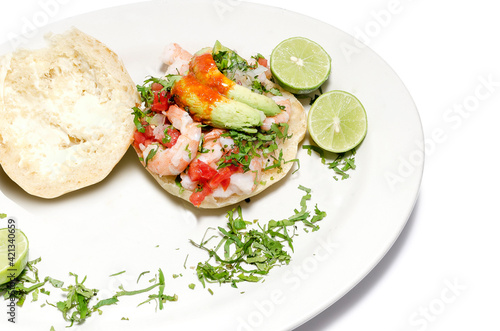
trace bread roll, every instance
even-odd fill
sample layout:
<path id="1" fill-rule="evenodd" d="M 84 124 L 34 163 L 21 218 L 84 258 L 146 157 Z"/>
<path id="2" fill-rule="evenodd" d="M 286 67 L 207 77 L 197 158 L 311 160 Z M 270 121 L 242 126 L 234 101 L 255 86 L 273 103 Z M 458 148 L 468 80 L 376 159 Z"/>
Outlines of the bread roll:
<path id="1" fill-rule="evenodd" d="M 63 34 L 47 36 L 49 47 L 36 50 L 19 50 L 0 58 L 0 163 L 7 175 L 28 193 L 43 198 L 54 198 L 64 194 L 99 182 L 107 176 L 127 150 L 133 138 L 134 126 L 131 108 L 141 103 L 133 81 L 118 56 L 102 43 L 75 28 Z"/>

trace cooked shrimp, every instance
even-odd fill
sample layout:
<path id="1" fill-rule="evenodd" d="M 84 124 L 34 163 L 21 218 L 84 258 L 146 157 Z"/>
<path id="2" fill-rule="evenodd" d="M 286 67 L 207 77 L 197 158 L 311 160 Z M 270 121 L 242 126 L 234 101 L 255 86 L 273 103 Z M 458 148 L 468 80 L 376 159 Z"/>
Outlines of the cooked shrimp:
<path id="1" fill-rule="evenodd" d="M 227 132 L 227 130 L 214 128 L 204 136 L 205 143 L 206 142 L 212 140 L 218 140 L 221 146 L 225 152 L 232 150 L 234 146 L 234 141 L 231 137 L 222 136 L 222 134 Z"/>
<path id="2" fill-rule="evenodd" d="M 223 137 L 222 134 L 226 132 L 226 130 L 214 128 L 204 135 L 203 151 L 199 153 L 196 158 L 216 170 L 219 168 L 217 162 L 223 157 L 225 153 L 231 151 L 234 147 L 234 142 L 232 138 L 228 137 Z M 181 175 L 181 185 L 186 189 L 193 191 L 196 189 L 199 182 L 191 180 L 190 176 L 184 171 Z"/>
<path id="3" fill-rule="evenodd" d="M 204 152 L 198 154 L 197 158 L 207 164 L 211 166 L 212 168 L 217 169 L 217 162 L 221 159 L 225 152 L 230 151 L 234 146 L 234 142 L 232 138 L 228 137 L 223 137 L 222 134 L 228 131 L 225 130 L 216 128 L 205 134 L 204 139 L 203 148 Z"/>
<path id="4" fill-rule="evenodd" d="M 188 190 L 195 191 L 197 187 L 198 183 L 198 181 L 195 181 L 191 180 L 190 176 L 185 172 L 182 172 L 180 175 L 181 179 L 181 183 L 182 187 Z"/>
<path id="5" fill-rule="evenodd" d="M 189 114 L 189 113 L 184 110 L 183 109 L 176 105 L 171 105 L 168 109 L 166 113 L 167 119 L 171 122 L 173 126 L 182 132 L 182 130 L 186 128 L 189 124 L 193 123 L 193 120 Z M 199 124 L 201 123 L 196 123 Z"/>
<path id="6" fill-rule="evenodd" d="M 218 139 L 214 140 L 209 140 L 203 144 L 203 152 L 198 154 L 197 158 L 210 166 L 214 169 L 217 169 L 217 163 L 221 158 L 224 154 L 223 149 Z"/>
<path id="7" fill-rule="evenodd" d="M 221 137 L 222 134 L 226 132 L 226 130 L 215 128 L 205 134 L 204 139 L 205 141 L 214 140 L 220 137 Z"/>
<path id="8" fill-rule="evenodd" d="M 143 152 L 143 158 L 146 160 L 152 148 L 156 148 L 156 153 L 148 163 L 147 168 L 153 172 L 162 176 L 177 175 L 183 172 L 192 160 L 196 157 L 199 143 L 201 138 L 201 130 L 200 123 L 194 122 L 189 115 L 185 116 L 187 113 L 177 106 L 170 106 L 166 113 L 167 118 L 171 121 L 172 125 L 179 130 L 181 134 L 173 147 L 169 148 L 152 144 L 147 147 Z"/>
<path id="9" fill-rule="evenodd" d="M 265 131 L 270 130 L 273 123 L 286 123 L 288 122 L 291 115 L 292 109 L 290 100 L 284 97 L 276 96 L 277 97 L 273 97 L 273 98 L 277 104 L 285 107 L 285 108 L 282 112 L 277 115 L 270 117 L 266 117 L 263 122 L 261 129 Z"/>
<path id="10" fill-rule="evenodd" d="M 192 56 L 192 55 L 181 47 L 176 43 L 171 43 L 165 47 L 162 56 L 162 62 L 169 66 L 164 74 L 184 75 L 189 69 L 189 62 Z"/>

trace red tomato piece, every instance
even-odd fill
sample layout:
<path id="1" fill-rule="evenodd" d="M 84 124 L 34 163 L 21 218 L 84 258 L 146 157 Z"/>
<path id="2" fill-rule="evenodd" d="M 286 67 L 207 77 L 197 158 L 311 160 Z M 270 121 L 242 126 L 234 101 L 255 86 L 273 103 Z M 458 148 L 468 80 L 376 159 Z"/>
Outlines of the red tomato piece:
<path id="1" fill-rule="evenodd" d="M 145 135 L 143 135 L 145 134 L 138 131 L 135 131 L 134 134 L 134 141 L 138 143 L 138 144 L 143 143 L 146 139 Z"/>
<path id="2" fill-rule="evenodd" d="M 222 180 L 220 184 L 224 191 L 226 191 L 228 187 L 230 184 L 230 178 L 229 178 Z"/>
<path id="3" fill-rule="evenodd" d="M 198 192 L 194 192 L 190 197 L 190 200 L 195 206 L 199 206 L 204 199 L 209 195 L 210 195 L 220 184 L 225 191 L 227 189 L 230 183 L 230 178 L 233 173 L 243 172 L 243 168 L 233 165 L 227 166 L 218 171 L 212 168 L 207 164 L 200 160 L 196 160 L 191 163 L 188 169 L 188 175 L 192 181 L 197 181 L 202 186 L 202 190 Z"/>
<path id="4" fill-rule="evenodd" d="M 157 84 L 156 82 L 152 84 L 151 87 L 152 91 L 159 91 L 165 87 L 162 84 L 158 83 Z"/>
<path id="5" fill-rule="evenodd" d="M 209 186 L 210 185 L 203 185 L 203 187 L 201 191 L 192 193 L 189 199 L 192 204 L 197 207 L 199 206 L 206 197 L 207 196 L 213 192 Z"/>
<path id="6" fill-rule="evenodd" d="M 168 101 L 170 97 L 170 95 L 167 91 L 163 91 L 159 92 L 160 91 L 154 91 L 154 96 L 153 103 L 151 107 L 151 110 L 156 112 L 160 112 L 165 111 L 169 108 L 169 103 Z"/>
<path id="7" fill-rule="evenodd" d="M 267 68 L 268 68 L 268 63 L 267 59 L 261 57 L 258 59 L 258 63 L 263 66 Z"/>
<path id="8" fill-rule="evenodd" d="M 134 134 L 134 140 L 133 144 L 136 149 L 139 150 L 140 150 L 140 144 L 142 144 L 147 147 L 147 146 L 153 142 L 153 140 L 149 137 L 147 137 L 145 133 L 140 133 L 142 132 L 135 131 Z"/>
<path id="9" fill-rule="evenodd" d="M 188 174 L 191 180 L 194 181 L 199 181 L 203 183 L 205 183 L 209 180 L 214 176 L 217 175 L 217 170 L 214 169 L 204 162 L 198 159 L 191 163 L 188 170 Z"/>
<path id="10" fill-rule="evenodd" d="M 145 131 L 144 133 L 145 137 L 150 139 L 154 139 L 154 130 L 152 126 L 149 125 L 145 127 Z"/>
<path id="11" fill-rule="evenodd" d="M 170 140 L 169 141 L 164 143 L 163 140 L 161 142 L 165 147 L 170 148 L 174 146 L 176 144 L 177 140 L 181 134 L 180 135 L 180 131 L 174 128 L 168 128 L 167 133 L 168 136 L 170 136 Z"/>
<path id="12" fill-rule="evenodd" d="M 136 131 L 134 133 L 134 140 L 133 144 L 136 149 L 139 150 L 140 150 L 139 145 L 144 143 L 146 140 L 146 138 L 144 134 L 140 132 Z"/>
<path id="13" fill-rule="evenodd" d="M 224 182 L 223 186 L 224 190 L 229 186 L 230 180 L 231 175 L 238 172 L 242 172 L 242 168 L 232 165 L 225 167 L 218 171 L 216 175 L 212 177 L 208 183 L 209 186 L 213 189 L 215 189 Z"/>

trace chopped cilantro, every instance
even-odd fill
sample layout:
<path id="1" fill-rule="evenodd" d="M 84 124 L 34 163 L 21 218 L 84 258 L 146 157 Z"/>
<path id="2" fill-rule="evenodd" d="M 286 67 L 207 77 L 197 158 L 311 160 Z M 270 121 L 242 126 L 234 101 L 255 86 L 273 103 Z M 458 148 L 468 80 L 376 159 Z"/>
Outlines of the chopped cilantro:
<path id="1" fill-rule="evenodd" d="M 139 276 L 137 280 L 137 284 L 138 283 L 141 277 L 146 274 L 150 272 L 151 271 L 146 271 L 142 272 Z"/>
<path id="2" fill-rule="evenodd" d="M 69 272 L 69 275 L 74 277 L 74 283 L 65 288 L 63 282 L 48 276 L 41 281 L 38 274 L 38 270 L 34 265 L 42 260 L 39 258 L 32 261 L 28 261 L 26 267 L 14 281 L 9 283 L 0 285 L 0 293 L 6 301 L 10 298 L 17 298 L 17 305 L 22 306 L 25 301 L 27 295 L 31 293 L 34 301 L 39 300 L 39 294 L 50 295 L 50 292 L 43 288 L 47 283 L 51 284 L 54 288 L 61 289 L 65 294 L 65 299 L 54 304 L 48 301 L 40 306 L 42 307 L 47 304 L 56 308 L 63 314 L 63 318 L 71 324 L 67 327 L 73 327 L 74 323 L 81 324 L 95 312 L 102 314 L 101 307 L 116 304 L 119 296 L 129 296 L 148 292 L 157 287 L 160 289 L 158 295 L 150 295 L 147 301 L 158 299 L 160 307 L 163 310 L 163 303 L 167 301 L 177 301 L 177 295 L 171 296 L 163 294 L 165 286 L 165 279 L 160 268 L 158 282 L 144 289 L 130 291 L 126 291 L 121 284 L 119 290 L 112 297 L 98 301 L 93 307 L 90 303 L 99 291 L 96 289 L 87 288 L 84 284 L 86 277 L 79 283 L 78 275 Z M 142 275 L 150 272 L 146 271 L 139 275 L 138 282 Z M 115 276 L 126 272 L 122 271 L 110 276 Z M 33 285 L 26 286 L 28 283 Z"/>
<path id="3" fill-rule="evenodd" d="M 247 61 L 240 56 L 234 51 L 224 46 L 218 41 L 214 44 L 212 55 L 215 62 L 218 68 L 224 75 L 230 79 L 234 80 L 234 74 L 236 70 L 246 71 L 249 67 Z"/>
<path id="4" fill-rule="evenodd" d="M 271 220 L 264 226 L 257 225 L 259 228 L 247 229 L 252 223 L 243 219 L 242 211 L 240 206 L 228 212 L 226 216 L 228 220 L 226 228 L 218 227 L 219 235 L 215 235 L 205 240 L 206 233 L 199 244 L 191 240 L 192 245 L 208 252 L 209 256 L 208 260 L 204 262 L 199 262 L 196 268 L 198 278 L 204 288 L 207 283 L 229 283 L 235 288 L 239 282 L 259 282 L 273 267 L 289 263 L 291 258 L 290 254 L 286 249 L 286 245 L 293 252 L 293 240 L 297 224 L 301 223 L 314 231 L 320 229 L 316 223 L 325 217 L 326 213 L 315 207 L 314 214 L 307 210 L 307 201 L 311 199 L 310 189 L 299 186 L 305 193 L 300 202 L 301 210 L 295 210 L 293 215 L 283 220 Z M 221 239 L 214 248 L 208 248 L 207 243 L 215 238 Z"/>
<path id="5" fill-rule="evenodd" d="M 270 93 L 276 96 L 282 96 L 281 92 L 278 88 L 274 87 L 268 90 L 257 78 L 254 78 L 253 82 L 252 80 L 251 90 L 254 92 L 262 94 L 266 93 Z M 284 106 L 278 105 L 281 109 L 284 109 Z"/>
<path id="6" fill-rule="evenodd" d="M 262 83 L 256 78 L 255 78 L 252 83 L 251 90 L 254 92 L 261 94 L 265 93 L 267 91 Z"/>
<path id="7" fill-rule="evenodd" d="M 170 91 L 175 82 L 179 80 L 182 76 L 174 75 L 167 75 L 166 77 L 160 78 L 153 77 L 151 76 L 144 81 L 143 85 L 138 85 L 136 86 L 141 98 L 141 100 L 144 104 L 147 109 L 153 104 L 154 98 L 154 94 L 152 90 L 152 83 L 158 83 L 163 86 L 163 90 Z"/>
<path id="8" fill-rule="evenodd" d="M 193 158 L 192 157 L 191 151 L 189 147 L 190 147 L 189 144 L 186 144 L 185 151 L 189 153 L 188 154 L 189 159 Z"/>
<path id="9" fill-rule="evenodd" d="M 150 151 L 149 151 L 145 161 L 145 165 L 147 168 L 148 163 L 156 154 L 159 148 L 158 144 L 157 146 L 156 144 L 156 148 L 151 148 Z"/>
<path id="10" fill-rule="evenodd" d="M 179 194 L 182 194 L 184 191 L 185 190 L 181 183 L 182 178 L 181 180 L 181 178 L 180 175 L 176 176 L 175 181 L 176 186 L 179 188 Z"/>
<path id="11" fill-rule="evenodd" d="M 189 255 L 190 254 L 187 254 L 183 265 L 184 269 L 186 269 L 186 265 Z"/>
<path id="12" fill-rule="evenodd" d="M 22 307 L 26 299 L 27 295 L 32 294 L 34 302 L 38 299 L 38 294 L 39 288 L 43 287 L 48 281 L 53 287 L 59 288 L 63 286 L 63 282 L 57 280 L 47 276 L 43 281 L 41 281 L 38 274 L 38 269 L 34 266 L 41 261 L 41 257 L 31 261 L 28 261 L 25 268 L 17 278 L 10 282 L 0 285 L 0 294 L 6 299 L 13 298 L 17 299 L 17 305 Z"/>
<path id="13" fill-rule="evenodd" d="M 71 323 L 70 327 L 76 322 L 81 323 L 94 312 L 98 309 L 96 308 L 89 309 L 89 303 L 92 298 L 97 295 L 98 291 L 97 289 L 89 289 L 83 285 L 86 279 L 86 275 L 82 281 L 83 282 L 78 282 L 78 275 L 71 273 L 69 275 L 75 277 L 75 285 L 70 285 L 66 288 L 62 288 L 63 291 L 67 292 L 66 296 L 66 300 L 57 302 L 56 305 L 48 303 L 61 311 L 65 320 Z"/>
<path id="14" fill-rule="evenodd" d="M 250 57 L 253 58 L 257 63 L 259 59 L 265 59 L 265 58 L 262 54 L 258 53 L 255 55 Z"/>
<path id="15" fill-rule="evenodd" d="M 238 166 L 242 166 L 244 172 L 249 171 L 250 169 L 250 164 L 253 158 L 261 156 L 265 158 L 271 158 L 274 160 L 272 166 L 268 166 L 262 170 L 266 170 L 276 168 L 281 168 L 283 161 L 281 150 L 277 159 L 273 154 L 278 148 L 277 140 L 283 140 L 288 139 L 292 136 L 288 134 L 288 124 L 284 123 L 277 124 L 273 123 L 271 129 L 268 131 L 260 131 L 255 134 L 249 134 L 234 130 L 230 130 L 221 136 L 233 138 L 232 139 L 236 145 L 232 153 L 226 154 L 218 161 L 218 169 L 232 164 Z"/>
<path id="16" fill-rule="evenodd" d="M 163 304 L 167 301 L 177 301 L 179 297 L 175 294 L 172 296 L 166 295 L 164 294 L 165 284 L 165 278 L 163 273 L 161 269 L 159 269 L 158 279 L 158 283 L 155 284 L 149 288 L 144 291 L 146 292 L 153 288 L 157 286 L 159 287 L 159 291 L 158 294 L 155 294 L 149 295 L 147 300 L 139 304 L 138 306 L 144 304 L 153 300 L 157 300 L 157 303 L 160 310 L 164 308 Z"/>
<path id="17" fill-rule="evenodd" d="M 313 145 L 303 145 L 302 148 L 307 150 L 309 156 L 313 151 L 320 155 L 322 163 L 328 166 L 328 169 L 332 169 L 335 173 L 333 177 L 336 181 L 340 175 L 341 181 L 350 177 L 348 173 L 349 170 L 356 170 L 355 159 L 356 152 L 355 148 L 350 151 L 336 155 L 332 162 L 327 162 L 327 158 L 324 150 L 317 146 Z"/>
<path id="18" fill-rule="evenodd" d="M 162 139 L 162 143 L 165 144 L 166 144 L 170 143 L 172 138 L 171 137 L 168 133 L 169 127 L 167 127 L 166 129 L 165 127 L 164 134 L 164 138 Z"/>
<path id="19" fill-rule="evenodd" d="M 108 277 L 112 277 L 117 276 L 126 272 L 125 270 L 114 274 L 112 274 Z"/>
<path id="20" fill-rule="evenodd" d="M 40 292 L 38 288 L 36 289 L 34 289 L 36 290 L 32 292 L 32 302 L 34 302 L 38 301 L 38 295 Z"/>
<path id="21" fill-rule="evenodd" d="M 142 118 L 146 117 L 147 115 L 147 114 L 143 112 L 137 107 L 133 107 L 132 110 L 133 110 L 132 114 L 134 115 L 134 120 L 133 120 L 138 132 L 144 133 L 145 132 L 145 128 L 143 124 L 142 123 Z"/>

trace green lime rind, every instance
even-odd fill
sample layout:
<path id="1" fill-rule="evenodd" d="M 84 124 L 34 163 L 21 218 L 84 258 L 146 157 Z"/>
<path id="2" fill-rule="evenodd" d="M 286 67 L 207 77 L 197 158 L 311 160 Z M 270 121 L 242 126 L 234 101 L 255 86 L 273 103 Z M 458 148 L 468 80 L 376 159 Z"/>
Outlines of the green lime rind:
<path id="1" fill-rule="evenodd" d="M 368 124 L 366 112 L 362 104 L 355 96 L 348 92 L 339 90 L 334 90 L 323 94 L 314 102 L 309 111 L 308 116 L 308 128 L 310 136 L 317 145 L 323 149 L 336 153 L 342 153 L 351 150 L 360 144 L 364 139 L 367 133 Z"/>
<path id="2" fill-rule="evenodd" d="M 29 242 L 25 234 L 21 230 L 17 229 L 15 231 L 15 239 L 14 243 L 9 242 L 9 229 L 5 228 L 0 229 L 0 285 L 8 282 L 17 277 L 24 269 L 28 260 Z M 15 277 L 11 277 L 13 273 Z M 11 257 L 13 261 L 9 260 Z"/>
<path id="3" fill-rule="evenodd" d="M 327 80 L 331 72 L 331 58 L 327 52 L 317 43 L 309 39 L 302 37 L 293 37 L 285 40 L 278 44 L 273 50 L 270 57 L 270 69 L 277 83 L 282 86 L 285 90 L 295 94 L 306 94 L 316 90 Z"/>

